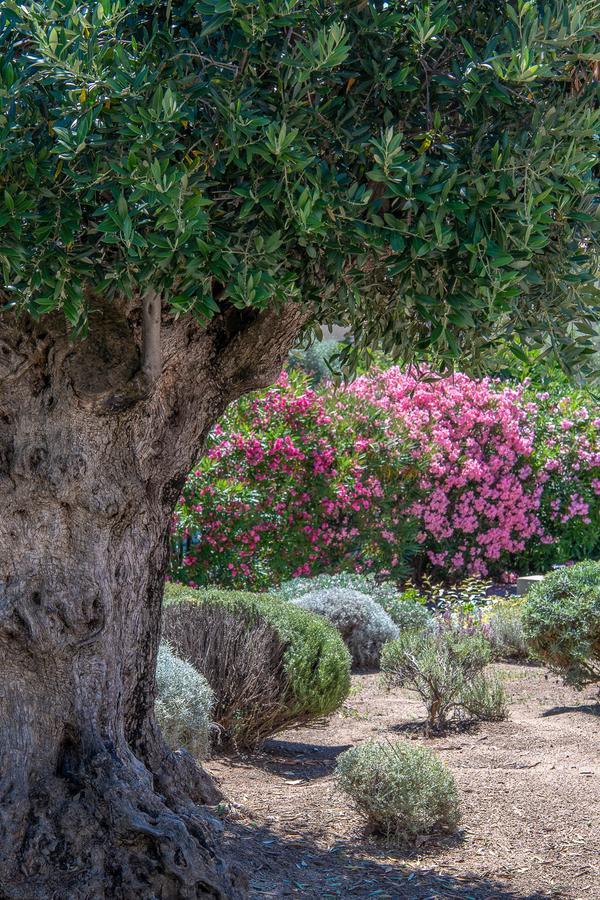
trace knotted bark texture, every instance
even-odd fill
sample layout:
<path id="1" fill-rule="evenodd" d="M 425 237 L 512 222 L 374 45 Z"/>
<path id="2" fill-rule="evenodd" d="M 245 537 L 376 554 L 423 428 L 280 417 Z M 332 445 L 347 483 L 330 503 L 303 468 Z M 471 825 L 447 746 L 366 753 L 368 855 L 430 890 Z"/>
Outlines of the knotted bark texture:
<path id="1" fill-rule="evenodd" d="M 90 335 L 86 341 L 72 342 L 59 315 L 34 323 L 8 312 L 0 316 L 0 868 L 0 898 L 19 900 L 100 900 L 104 898 L 234 898 L 244 896 L 244 878 L 214 850 L 214 835 L 219 826 L 200 804 L 218 802 L 218 789 L 187 754 L 167 750 L 153 717 L 155 664 L 160 632 L 160 608 L 167 556 L 169 521 L 187 473 L 200 453 L 204 438 L 229 401 L 274 379 L 301 323 L 298 309 L 242 314 L 232 309 L 206 328 L 162 314 L 159 360 L 144 361 L 141 303 L 105 304 L 95 300 Z"/>

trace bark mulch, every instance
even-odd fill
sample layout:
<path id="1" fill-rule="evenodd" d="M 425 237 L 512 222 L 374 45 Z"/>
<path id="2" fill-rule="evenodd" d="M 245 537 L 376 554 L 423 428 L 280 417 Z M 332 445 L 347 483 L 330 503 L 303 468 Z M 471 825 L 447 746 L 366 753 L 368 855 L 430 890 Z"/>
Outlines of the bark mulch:
<path id="1" fill-rule="evenodd" d="M 249 875 L 252 898 L 394 898 L 496 898 L 500 900 L 531 900 L 550 897 L 583 900 L 600 897 L 600 702 L 596 691 L 574 692 L 541 668 L 504 664 L 495 667 L 502 673 L 511 697 L 509 720 L 499 723 L 487 723 L 428 739 L 421 733 L 422 706 L 409 691 L 384 692 L 375 673 L 353 675 L 353 691 L 344 709 L 327 722 L 282 733 L 261 752 L 247 757 L 216 757 L 206 766 L 219 780 L 233 807 L 224 821 L 224 840 L 228 854 L 242 865 Z M 361 818 L 335 789 L 332 774 L 339 752 L 371 737 L 417 740 L 436 750 L 455 774 L 461 795 L 463 821 L 457 835 L 425 839 L 409 851 L 393 850 L 378 838 L 366 833 Z"/>

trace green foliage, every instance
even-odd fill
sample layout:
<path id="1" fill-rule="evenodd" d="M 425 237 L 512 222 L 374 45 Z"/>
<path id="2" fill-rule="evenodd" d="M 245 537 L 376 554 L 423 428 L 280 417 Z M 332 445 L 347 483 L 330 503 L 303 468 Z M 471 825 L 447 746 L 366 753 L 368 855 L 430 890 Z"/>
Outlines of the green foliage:
<path id="1" fill-rule="evenodd" d="M 322 382 L 330 380 L 332 376 L 332 360 L 340 348 L 340 343 L 330 340 L 314 341 L 307 346 L 301 346 L 293 349 L 289 355 L 288 364 L 289 369 L 302 371 L 309 376 L 311 383 L 314 387 Z"/>
<path id="2" fill-rule="evenodd" d="M 407 843 L 419 836 L 440 829 L 451 831 L 457 827 L 460 817 L 458 795 L 454 779 L 442 761 L 429 749 L 415 744 L 368 741 L 343 753 L 338 760 L 335 773 L 338 787 L 352 799 L 372 828 L 399 843 Z"/>
<path id="3" fill-rule="evenodd" d="M 523 597 L 513 598 L 496 598 L 483 612 L 482 618 L 486 637 L 489 642 L 495 657 L 505 659 L 526 659 L 529 654 L 529 650 L 523 624 Z"/>
<path id="4" fill-rule="evenodd" d="M 427 712 L 427 729 L 442 728 L 446 725 L 449 714 L 460 710 L 464 706 L 462 699 L 470 684 L 481 672 L 490 660 L 490 648 L 480 634 L 467 635 L 450 629 L 441 629 L 435 635 L 410 631 L 401 634 L 398 640 L 392 641 L 384 647 L 381 656 L 381 667 L 386 683 L 391 686 L 409 687 L 417 692 L 425 704 Z"/>
<path id="5" fill-rule="evenodd" d="M 164 634 L 176 650 L 190 660 L 210 681 L 216 696 L 214 719 L 221 729 L 221 739 L 239 748 L 256 746 L 272 734 L 287 726 L 310 721 L 329 714 L 340 706 L 348 694 L 350 685 L 350 658 L 338 633 L 321 618 L 270 595 L 218 590 L 194 590 L 183 585 L 167 584 L 165 591 Z"/>
<path id="6" fill-rule="evenodd" d="M 498 675 L 481 673 L 468 682 L 460 697 L 460 705 L 471 717 L 484 721 L 499 721 L 504 719 L 508 716 L 506 691 L 502 682 Z"/>
<path id="7" fill-rule="evenodd" d="M 262 3 L 233 3 L 226 0 L 104 0 L 91 4 L 60 0 L 3 0 L 0 17 L 0 296 L 35 317 L 60 308 L 74 329 L 83 331 L 94 292 L 137 297 L 150 285 L 177 316 L 188 312 L 205 321 L 225 307 L 254 308 L 297 299 L 310 306 L 314 320 L 351 325 L 358 342 L 348 349 L 347 364 L 354 364 L 361 347 L 380 345 L 394 356 L 428 352 L 434 357 L 475 362 L 496 338 L 517 352 L 549 343 L 569 361 L 592 343 L 598 254 L 595 168 L 600 117 L 591 70 L 597 52 L 598 4 L 590 0 L 441 3 L 270 0 Z"/>
<path id="8" fill-rule="evenodd" d="M 205 758 L 209 755 L 211 716 L 214 704 L 214 694 L 206 679 L 189 663 L 175 656 L 170 647 L 165 644 L 161 644 L 158 655 L 156 677 L 157 698 L 155 704 L 156 717 L 167 743 L 175 749 L 183 747 L 196 757 Z"/>
<path id="9" fill-rule="evenodd" d="M 587 684 L 600 682 L 600 562 L 589 561 L 562 568 L 548 574 L 541 583 L 533 588 L 527 595 L 523 612 L 525 633 L 531 648 L 549 667 L 562 675 L 568 683 L 580 689 Z"/>
<path id="10" fill-rule="evenodd" d="M 401 593 L 390 599 L 382 600 L 381 604 L 401 631 L 424 631 L 433 627 L 434 619 L 432 614 L 427 608 L 425 598 L 414 588 L 408 588 Z"/>

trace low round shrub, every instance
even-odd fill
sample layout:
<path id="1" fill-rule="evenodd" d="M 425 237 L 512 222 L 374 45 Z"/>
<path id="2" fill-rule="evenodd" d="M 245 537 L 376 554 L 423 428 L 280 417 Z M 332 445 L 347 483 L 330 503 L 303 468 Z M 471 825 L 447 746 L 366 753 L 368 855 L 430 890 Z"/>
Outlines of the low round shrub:
<path id="1" fill-rule="evenodd" d="M 297 577 L 283 583 L 277 590 L 279 595 L 288 600 L 296 599 L 305 594 L 327 589 L 351 589 L 367 595 L 383 606 L 397 598 L 399 592 L 395 583 L 391 581 L 378 581 L 375 575 L 367 573 L 357 573 L 345 571 L 333 574 L 321 574 L 310 577 Z"/>
<path id="2" fill-rule="evenodd" d="M 205 758 L 209 755 L 211 718 L 211 714 L 214 704 L 214 694 L 206 679 L 190 663 L 178 658 L 167 644 L 163 643 L 159 649 L 156 676 L 157 698 L 155 704 L 156 717 L 167 743 L 174 749 L 183 747 L 196 757 Z"/>
<path id="3" fill-rule="evenodd" d="M 429 833 L 437 829 L 455 830 L 460 818 L 458 794 L 453 776 L 438 757 L 428 748 L 406 742 L 394 744 L 370 741 L 344 752 L 339 758 L 335 773 L 338 787 L 351 798 L 374 830 L 401 843 L 409 842 L 419 835 Z"/>
<path id="4" fill-rule="evenodd" d="M 189 659 L 208 680 L 215 691 L 214 719 L 221 731 L 221 741 L 241 749 L 255 747 L 281 729 L 323 717 L 338 709 L 348 695 L 350 684 L 350 657 L 338 633 L 323 619 L 278 598 L 263 594 L 214 590 L 196 590 L 180 585 L 170 585 L 166 588 L 163 633 L 177 652 Z"/>
<path id="5" fill-rule="evenodd" d="M 327 619 L 339 632 L 350 652 L 354 665 L 361 667 L 372 667 L 378 665 L 383 645 L 398 636 L 399 632 L 397 627 L 380 605 L 363 593 L 347 588 L 333 588 L 305 594 L 292 601 L 293 604 Z"/>
<path id="6" fill-rule="evenodd" d="M 523 610 L 523 622 L 526 636 L 533 652 L 553 670 L 562 675 L 566 682 L 578 688 L 600 681 L 600 562 L 589 561 L 556 570 L 548 574 L 543 581 L 528 593 Z"/>
<path id="7" fill-rule="evenodd" d="M 502 659 L 525 659 L 530 655 L 523 625 L 523 597 L 516 597 L 511 599 L 499 598 L 486 609 L 483 614 L 483 626 L 494 657 Z"/>
<path id="8" fill-rule="evenodd" d="M 484 668 L 490 659 L 490 647 L 480 633 L 471 635 L 449 629 L 442 629 L 430 634 L 408 631 L 384 647 L 381 656 L 381 668 L 384 674 L 384 681 L 390 686 L 408 687 L 416 691 L 425 703 L 427 714 L 427 730 L 444 727 L 450 714 L 461 710 L 463 696 L 470 683 Z"/>
<path id="9" fill-rule="evenodd" d="M 379 604 L 388 614 L 392 620 L 401 629 L 423 630 L 432 627 L 434 620 L 425 605 L 426 601 L 415 588 L 409 588 L 401 592 L 392 580 L 378 580 L 375 575 L 368 573 L 341 572 L 334 574 L 321 574 L 309 578 L 303 577 L 295 578 L 283 583 L 278 589 L 278 594 L 288 600 L 294 600 L 308 593 L 333 589 L 350 589 L 366 595 Z"/>
<path id="10" fill-rule="evenodd" d="M 506 718 L 508 714 L 507 699 L 506 692 L 502 680 L 495 674 L 489 674 L 481 673 L 468 682 L 459 699 L 460 708 L 473 718 L 484 721 L 500 721 Z"/>

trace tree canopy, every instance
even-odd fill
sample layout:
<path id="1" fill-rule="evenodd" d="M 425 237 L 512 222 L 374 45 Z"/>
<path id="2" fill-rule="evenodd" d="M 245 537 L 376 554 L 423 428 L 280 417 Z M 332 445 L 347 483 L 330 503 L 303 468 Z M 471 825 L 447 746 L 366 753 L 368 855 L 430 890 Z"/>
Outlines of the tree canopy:
<path id="1" fill-rule="evenodd" d="M 360 346 L 380 344 L 387 352 L 407 358 L 418 352 L 475 363 L 492 339 L 501 339 L 517 352 L 550 344 L 568 361 L 585 352 L 598 315 L 598 186 L 596 178 L 600 117 L 597 82 L 599 13 L 597 0 L 471 0 L 431 3 L 420 0 L 203 0 L 3 0 L 0 21 L 0 301 L 35 317 L 60 308 L 76 333 L 85 333 L 96 295 L 137 298 L 150 288 L 162 297 L 163 308 L 208 320 L 226 306 L 257 309 L 292 301 L 306 305 L 312 320 L 350 324 Z"/>

